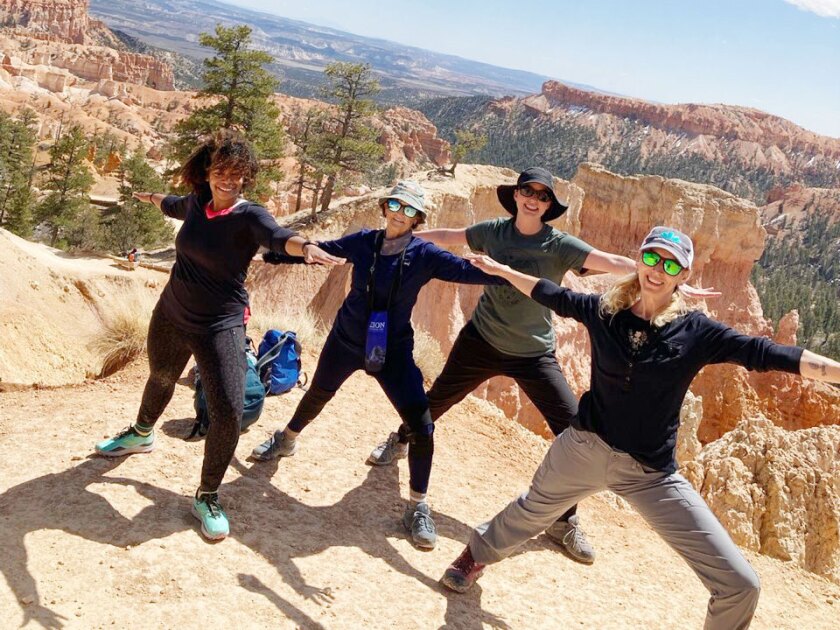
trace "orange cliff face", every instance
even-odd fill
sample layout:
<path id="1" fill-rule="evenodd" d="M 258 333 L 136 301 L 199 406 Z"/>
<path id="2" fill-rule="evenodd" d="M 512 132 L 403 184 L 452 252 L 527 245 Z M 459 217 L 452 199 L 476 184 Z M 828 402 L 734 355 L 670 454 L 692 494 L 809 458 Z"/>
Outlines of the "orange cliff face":
<path id="1" fill-rule="evenodd" d="M 817 152 L 828 157 L 840 158 L 840 140 L 819 135 L 802 128 L 787 120 L 756 109 L 734 106 L 694 104 L 663 105 L 636 99 L 614 96 L 577 89 L 556 81 L 548 81 L 543 86 L 541 95 L 548 106 L 558 105 L 582 107 L 594 112 L 609 114 L 620 117 L 628 117 L 660 129 L 758 144 L 763 147 L 776 146 L 785 151 Z"/>

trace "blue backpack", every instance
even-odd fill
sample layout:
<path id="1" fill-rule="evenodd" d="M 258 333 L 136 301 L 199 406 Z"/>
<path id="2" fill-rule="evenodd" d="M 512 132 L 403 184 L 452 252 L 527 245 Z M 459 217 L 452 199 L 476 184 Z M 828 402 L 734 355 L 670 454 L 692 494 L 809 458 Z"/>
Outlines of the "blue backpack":
<path id="1" fill-rule="evenodd" d="M 264 364 L 271 361 L 273 355 L 269 355 L 263 360 L 258 360 L 252 349 L 250 339 L 246 339 L 245 353 L 246 357 L 246 374 L 243 413 L 239 430 L 244 431 L 259 419 L 267 393 L 267 388 L 260 376 L 260 370 Z M 201 437 L 205 436 L 209 428 L 210 421 L 207 406 L 206 398 L 200 378 L 199 372 L 196 365 L 195 380 L 194 406 L 196 413 L 196 420 L 191 433 L 187 439 L 191 439 L 197 435 Z"/>
<path id="2" fill-rule="evenodd" d="M 275 395 L 287 392 L 296 386 L 304 388 L 305 382 L 301 382 L 301 346 L 294 332 L 271 329 L 266 332 L 258 348 L 258 354 L 260 365 L 259 373 L 269 395 Z"/>

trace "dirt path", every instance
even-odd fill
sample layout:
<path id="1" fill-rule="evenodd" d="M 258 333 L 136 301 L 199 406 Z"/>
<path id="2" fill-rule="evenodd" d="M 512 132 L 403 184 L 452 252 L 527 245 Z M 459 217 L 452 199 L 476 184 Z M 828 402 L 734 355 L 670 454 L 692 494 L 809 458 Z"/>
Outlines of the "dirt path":
<path id="1" fill-rule="evenodd" d="M 166 628 L 207 626 L 274 627 L 536 628 L 563 625 L 599 628 L 702 628 L 707 593 L 686 566 L 634 513 L 607 494 L 586 500 L 579 511 L 599 556 L 592 567 L 578 565 L 557 552 L 543 535 L 529 542 L 520 554 L 488 570 L 475 591 L 463 596 L 446 593 L 436 583 L 448 563 L 461 551 L 471 526 L 492 515 L 525 487 L 547 444 L 477 400 L 464 403 L 439 425 L 431 497 L 440 537 L 438 548 L 429 554 L 414 549 L 407 541 L 400 522 L 408 468 L 370 468 L 363 463 L 371 447 L 395 425 L 396 416 L 372 379 L 355 375 L 303 437 L 299 454 L 278 464 L 253 464 L 245 459 L 251 448 L 287 417 L 301 392 L 270 399 L 261 421 L 242 438 L 221 494 L 232 523 L 232 537 L 216 545 L 204 542 L 187 507 L 199 473 L 203 444 L 182 442 L 192 423 L 191 390 L 180 386 L 159 426 L 157 451 L 113 461 L 89 457 L 94 442 L 124 427 L 134 416 L 145 377 L 145 365 L 139 364 L 110 379 L 71 387 L 0 394 L 0 523 L 4 535 L 0 539 L 0 616 L 5 626 L 89 628 L 118 627 Z M 747 553 L 764 584 L 754 628 L 836 628 L 840 613 L 840 587 L 780 561 Z"/>

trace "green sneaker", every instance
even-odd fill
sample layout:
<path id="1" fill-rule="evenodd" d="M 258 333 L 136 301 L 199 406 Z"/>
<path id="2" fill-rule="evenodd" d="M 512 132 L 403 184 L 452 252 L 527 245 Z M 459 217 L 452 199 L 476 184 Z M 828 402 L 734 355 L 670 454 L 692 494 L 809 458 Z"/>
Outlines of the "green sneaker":
<path id="1" fill-rule="evenodd" d="M 218 499 L 218 493 L 201 492 L 197 494 L 193 502 L 192 509 L 192 513 L 201 523 L 201 532 L 204 537 L 210 540 L 221 540 L 228 536 L 229 532 L 229 523 L 226 515 Z"/>
<path id="2" fill-rule="evenodd" d="M 155 435 L 153 430 L 148 436 L 142 436 L 136 432 L 132 425 L 114 437 L 97 443 L 94 450 L 100 455 L 108 457 L 115 457 L 122 456 L 134 453 L 145 453 L 154 450 Z"/>

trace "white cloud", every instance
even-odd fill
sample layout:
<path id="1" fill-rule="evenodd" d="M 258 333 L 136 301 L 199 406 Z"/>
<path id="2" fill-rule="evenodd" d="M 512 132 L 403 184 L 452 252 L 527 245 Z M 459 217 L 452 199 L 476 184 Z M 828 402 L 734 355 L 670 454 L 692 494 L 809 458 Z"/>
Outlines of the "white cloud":
<path id="1" fill-rule="evenodd" d="M 784 1 L 803 10 L 812 12 L 822 17 L 836 18 L 840 18 L 840 0 L 786 0 Z"/>

